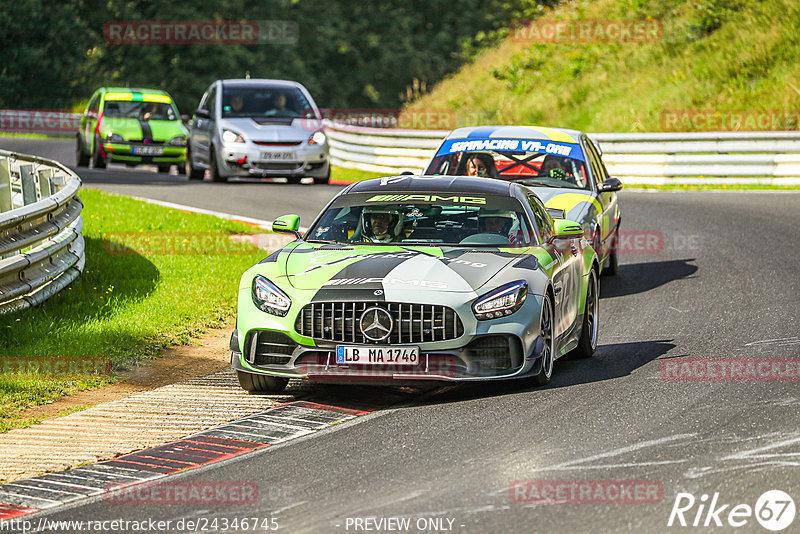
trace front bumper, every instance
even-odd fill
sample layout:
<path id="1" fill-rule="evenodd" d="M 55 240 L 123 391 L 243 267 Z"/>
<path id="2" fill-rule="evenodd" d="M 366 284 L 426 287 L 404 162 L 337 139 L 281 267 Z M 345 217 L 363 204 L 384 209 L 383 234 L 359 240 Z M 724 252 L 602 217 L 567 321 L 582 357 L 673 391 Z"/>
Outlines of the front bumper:
<path id="1" fill-rule="evenodd" d="M 306 141 L 298 144 L 274 145 L 259 145 L 249 141 L 245 143 L 236 143 L 224 144 L 220 147 L 218 162 L 224 175 L 245 177 L 250 176 L 267 177 L 271 176 L 280 177 L 294 176 L 327 177 L 329 170 L 329 162 L 328 145 L 309 145 Z"/>
<path id="2" fill-rule="evenodd" d="M 336 345 L 358 346 L 367 349 L 381 346 L 326 341 L 300 336 L 294 329 L 286 330 L 287 321 L 264 314 L 259 324 L 244 324 L 240 315 L 238 326 L 231 338 L 231 363 L 233 368 L 245 372 L 324 382 L 357 383 L 410 383 L 422 381 L 475 381 L 517 378 L 537 373 L 543 344 L 539 336 L 539 317 L 541 297 L 530 294 L 521 309 L 508 317 L 478 322 L 471 313 L 468 303 L 457 310 L 465 328 L 464 334 L 453 340 L 412 344 L 419 347 L 420 361 L 415 365 L 356 365 L 336 364 Z M 287 317 L 292 326 L 296 318 Z M 470 310 L 470 316 L 465 315 L 464 310 Z"/>
<path id="3" fill-rule="evenodd" d="M 140 143 L 103 143 L 103 148 L 108 160 L 113 162 L 132 163 L 166 163 L 181 164 L 185 161 L 186 147 L 167 145 L 148 145 Z M 137 154 L 136 151 L 144 148 L 149 149 L 160 149 L 158 154 Z"/>

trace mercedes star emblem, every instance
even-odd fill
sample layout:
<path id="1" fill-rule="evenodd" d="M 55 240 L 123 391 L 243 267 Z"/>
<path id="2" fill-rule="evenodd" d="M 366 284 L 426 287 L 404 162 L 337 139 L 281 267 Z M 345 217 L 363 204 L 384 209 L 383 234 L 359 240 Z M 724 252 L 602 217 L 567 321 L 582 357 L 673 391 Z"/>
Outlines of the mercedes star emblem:
<path id="1" fill-rule="evenodd" d="M 367 339 L 377 342 L 388 338 L 392 330 L 393 322 L 391 315 L 385 309 L 378 307 L 371 307 L 364 311 L 360 319 L 360 327 L 361 331 Z"/>

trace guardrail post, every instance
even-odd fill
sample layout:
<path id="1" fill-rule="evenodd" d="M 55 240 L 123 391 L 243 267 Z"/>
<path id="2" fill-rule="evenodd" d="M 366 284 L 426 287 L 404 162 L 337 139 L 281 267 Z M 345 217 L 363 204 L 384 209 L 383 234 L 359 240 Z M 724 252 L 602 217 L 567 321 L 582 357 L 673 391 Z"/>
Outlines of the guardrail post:
<path id="1" fill-rule="evenodd" d="M 53 192 L 53 185 L 51 179 L 53 173 L 53 169 L 42 169 L 38 171 L 39 189 L 41 198 L 45 198 L 50 196 Z"/>
<path id="2" fill-rule="evenodd" d="M 35 176 L 33 170 L 34 169 L 33 165 L 20 165 L 20 176 L 22 189 L 23 205 L 27 205 L 35 203 L 37 200 L 37 196 Z"/>
<path id="3" fill-rule="evenodd" d="M 0 157 L 0 213 L 12 210 L 12 201 L 11 178 L 8 158 L 4 157 Z"/>

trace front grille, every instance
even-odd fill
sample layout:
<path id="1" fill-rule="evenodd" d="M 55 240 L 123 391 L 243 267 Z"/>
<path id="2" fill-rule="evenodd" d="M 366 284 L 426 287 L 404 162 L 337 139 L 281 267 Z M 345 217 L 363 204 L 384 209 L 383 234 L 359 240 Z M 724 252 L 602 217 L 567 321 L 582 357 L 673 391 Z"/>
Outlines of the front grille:
<path id="1" fill-rule="evenodd" d="M 291 355 L 297 345 L 294 341 L 283 333 L 264 330 L 258 330 L 249 332 L 245 346 L 247 360 L 256 365 L 267 365 L 271 364 L 283 365 L 289 363 Z"/>
<path id="2" fill-rule="evenodd" d="M 489 371 L 494 370 L 506 370 L 512 368 L 512 358 L 509 343 L 509 337 L 501 335 L 479 337 L 469 344 L 467 348 L 470 361 L 480 369 Z"/>
<path id="3" fill-rule="evenodd" d="M 302 168 L 302 164 L 294 163 L 284 163 L 262 162 L 255 162 L 250 165 L 254 168 L 262 170 L 285 171 L 298 171 Z"/>
<path id="4" fill-rule="evenodd" d="M 270 141 L 252 141 L 256 144 L 263 146 L 295 146 L 300 145 L 303 141 L 286 141 L 282 142 Z"/>
<path id="5" fill-rule="evenodd" d="M 388 338 L 379 344 L 405 344 L 452 340 L 464 335 L 464 328 L 456 312 L 448 307 L 439 305 L 377 302 L 327 302 L 309 304 L 302 308 L 295 323 L 295 330 L 301 335 L 316 339 L 343 343 L 374 344 L 363 335 L 359 325 L 361 316 L 365 310 L 374 306 L 381 307 L 389 312 L 393 320 L 393 328 Z"/>

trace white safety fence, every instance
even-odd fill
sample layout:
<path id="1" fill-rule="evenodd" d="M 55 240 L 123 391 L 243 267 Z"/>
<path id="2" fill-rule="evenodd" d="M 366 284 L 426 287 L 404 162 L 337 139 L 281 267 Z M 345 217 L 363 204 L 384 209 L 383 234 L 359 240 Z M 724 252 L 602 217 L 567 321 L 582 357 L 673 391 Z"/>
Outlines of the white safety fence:
<path id="1" fill-rule="evenodd" d="M 39 304 L 65 287 L 80 275 L 85 265 L 84 241 L 82 235 L 81 201 L 77 196 L 81 183 L 79 176 L 60 163 L 33 156 L 23 155 L 0 150 L 0 314 L 14 312 Z"/>
<path id="2" fill-rule="evenodd" d="M 618 177 L 626 184 L 747 184 L 800 185 L 800 132 L 701 132 L 697 133 L 597 133 L 588 135 L 599 144 L 603 152 L 603 159 L 611 175 Z M 370 128 L 339 125 L 326 121 L 326 129 L 330 142 L 331 163 L 338 166 L 374 172 L 395 174 L 405 171 L 417 173 L 423 170 L 448 132 L 444 130 L 409 130 Z"/>

